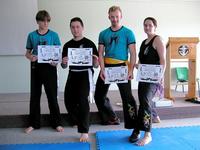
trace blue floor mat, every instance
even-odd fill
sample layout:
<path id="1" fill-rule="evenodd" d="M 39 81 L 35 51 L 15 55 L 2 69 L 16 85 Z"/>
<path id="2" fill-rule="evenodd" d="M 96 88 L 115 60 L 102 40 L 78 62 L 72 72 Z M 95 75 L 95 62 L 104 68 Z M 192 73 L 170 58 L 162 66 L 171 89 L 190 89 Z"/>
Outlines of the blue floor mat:
<path id="1" fill-rule="evenodd" d="M 100 150 L 200 150 L 200 126 L 192 126 L 188 127 L 182 127 L 162 128 L 156 128 L 152 129 L 152 137 L 153 139 L 151 143 L 142 147 L 137 146 L 133 143 L 129 143 L 128 139 L 132 132 L 132 130 L 126 130 L 106 131 L 100 131 L 96 133 L 97 143 L 97 149 Z M 144 133 L 142 131 L 141 135 L 142 137 Z"/>
<path id="2" fill-rule="evenodd" d="M 90 150 L 90 144 L 88 143 L 82 143 L 79 142 L 75 143 L 64 143 L 48 144 L 10 144 L 0 145 L 0 150 Z"/>

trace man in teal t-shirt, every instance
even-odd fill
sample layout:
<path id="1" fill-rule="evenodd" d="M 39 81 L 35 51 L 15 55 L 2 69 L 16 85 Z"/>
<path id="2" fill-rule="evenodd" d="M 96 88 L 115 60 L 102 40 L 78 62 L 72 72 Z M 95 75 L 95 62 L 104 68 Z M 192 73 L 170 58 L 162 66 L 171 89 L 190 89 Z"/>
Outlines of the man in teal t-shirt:
<path id="1" fill-rule="evenodd" d="M 125 128 L 129 129 L 133 129 L 136 125 L 137 111 L 136 103 L 131 90 L 131 80 L 133 77 L 133 73 L 134 65 L 136 61 L 135 37 L 132 31 L 126 27 L 121 25 L 122 13 L 121 8 L 117 6 L 113 6 L 108 10 L 109 18 L 112 26 L 102 31 L 99 36 L 99 44 L 98 48 L 99 56 L 99 61 L 101 69 L 99 76 L 97 80 L 95 94 L 95 101 L 101 118 L 102 124 L 107 125 L 112 125 L 120 123 L 119 119 L 113 110 L 109 100 L 107 94 L 109 88 L 109 84 L 104 84 L 105 74 L 105 70 L 104 72 L 105 67 L 110 67 L 123 66 L 128 65 L 128 55 L 130 52 L 130 62 L 128 72 L 128 83 L 117 83 L 123 103 L 124 119 L 125 124 Z"/>
<path id="2" fill-rule="evenodd" d="M 30 60 L 31 64 L 31 83 L 30 102 L 30 106 L 29 123 L 28 128 L 24 129 L 26 133 L 29 133 L 35 129 L 41 128 L 40 127 L 40 99 L 42 91 L 42 85 L 44 85 L 44 87 L 47 97 L 49 105 L 48 104 L 50 111 L 50 119 L 52 127 L 56 129 L 59 132 L 65 131 L 64 130 L 61 124 L 61 119 L 60 112 L 57 100 L 58 83 L 57 74 L 57 64 L 53 62 L 49 64 L 50 63 L 38 63 L 37 60 L 38 49 L 38 45 L 61 45 L 59 38 L 57 33 L 50 30 L 48 28 L 49 23 L 51 18 L 48 12 L 44 10 L 42 10 L 38 12 L 36 16 L 36 20 L 38 25 L 38 30 L 29 33 L 27 40 L 26 47 L 27 50 L 25 55 L 28 60 Z"/>
<path id="3" fill-rule="evenodd" d="M 99 36 L 99 44 L 104 46 L 105 54 L 104 58 L 111 58 L 116 60 L 126 61 L 128 60 L 129 46 L 130 45 L 135 45 L 135 37 L 132 31 L 126 27 L 125 26 L 121 26 L 120 28 L 115 31 L 112 27 L 110 27 L 102 31 Z"/>

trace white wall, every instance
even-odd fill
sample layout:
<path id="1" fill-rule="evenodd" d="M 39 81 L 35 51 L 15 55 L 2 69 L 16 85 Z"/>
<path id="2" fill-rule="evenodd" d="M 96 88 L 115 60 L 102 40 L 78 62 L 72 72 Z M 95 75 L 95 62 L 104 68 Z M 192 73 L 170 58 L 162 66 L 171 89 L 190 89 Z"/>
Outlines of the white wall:
<path id="1" fill-rule="evenodd" d="M 85 36 L 91 39 L 97 44 L 98 36 L 99 32 L 110 25 L 108 18 L 107 12 L 110 6 L 114 5 L 118 5 L 122 8 L 123 14 L 123 24 L 127 26 L 132 29 L 135 33 L 137 41 L 137 51 L 139 50 L 139 46 L 142 41 L 145 37 L 143 30 L 143 22 L 144 18 L 148 16 L 152 16 L 156 18 L 158 22 L 158 26 L 157 33 L 161 35 L 166 43 L 169 37 L 178 37 L 176 36 L 185 37 L 200 37 L 199 26 L 200 28 L 200 0 L 165 0 L 140 0 L 142 1 L 136 0 L 135 1 L 129 0 L 109 0 L 111 1 L 103 0 L 38 0 L 38 9 L 46 9 L 51 14 L 52 20 L 50 24 L 50 28 L 58 32 L 60 36 L 61 40 L 63 44 L 72 38 L 69 28 L 69 22 L 72 17 L 78 16 L 82 18 L 84 22 L 85 26 Z M 29 63 L 25 60 L 24 56 L 0 56 L 0 68 L 3 68 L 3 73 L 1 70 L 0 79 L 0 93 L 25 92 L 29 92 Z M 67 76 L 67 70 L 62 70 L 59 66 L 60 82 L 60 91 L 63 91 L 65 83 Z M 199 69 L 200 60 L 197 54 L 197 76 L 200 76 Z M 133 88 L 137 88 L 137 83 L 133 80 Z M 95 80 L 98 73 L 97 69 L 95 76 Z M 112 86 L 111 89 L 116 89 L 116 86 Z M 15 66 L 15 73 L 13 70 L 13 66 Z M 7 82 L 8 84 L 13 86 L 6 86 Z M 8 74 L 9 71 L 13 74 Z"/>
<path id="2" fill-rule="evenodd" d="M 28 32 L 29 32 L 37 27 L 35 23 L 35 14 L 37 13 L 38 9 L 38 4 L 37 0 L 1 0 L 0 3 L 0 16 L 1 20 L 0 29 L 0 55 L 20 55 L 24 54 L 24 50 L 25 40 L 24 40 L 26 37 Z"/>
<path id="3" fill-rule="evenodd" d="M 25 93 L 30 91 L 30 62 L 24 57 L 26 56 L 0 56 L 0 66 L 1 70 L 0 77 L 0 93 Z M 62 91 L 63 91 L 66 79 L 68 74 L 67 70 L 63 70 L 60 66 L 58 66 L 60 89 Z"/>

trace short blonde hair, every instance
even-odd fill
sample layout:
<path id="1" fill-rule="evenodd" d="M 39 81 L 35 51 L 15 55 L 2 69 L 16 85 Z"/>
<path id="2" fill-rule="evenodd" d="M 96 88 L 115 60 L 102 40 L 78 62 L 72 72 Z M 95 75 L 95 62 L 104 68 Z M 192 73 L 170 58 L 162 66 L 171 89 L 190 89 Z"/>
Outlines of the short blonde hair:
<path id="1" fill-rule="evenodd" d="M 118 6 L 112 6 L 111 8 L 110 6 L 108 13 L 113 12 L 117 10 L 121 12 L 122 14 L 122 11 L 120 7 Z"/>

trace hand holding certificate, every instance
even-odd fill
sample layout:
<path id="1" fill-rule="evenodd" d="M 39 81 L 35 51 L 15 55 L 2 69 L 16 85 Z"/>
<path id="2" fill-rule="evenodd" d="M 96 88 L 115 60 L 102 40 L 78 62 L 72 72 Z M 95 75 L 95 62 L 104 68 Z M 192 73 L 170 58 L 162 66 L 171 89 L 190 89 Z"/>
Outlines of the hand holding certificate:
<path id="1" fill-rule="evenodd" d="M 119 67 L 106 67 L 105 70 L 105 84 L 118 83 L 127 83 L 128 81 L 128 67 L 126 66 L 121 66 Z"/>
<path id="2" fill-rule="evenodd" d="M 68 65 L 71 66 L 92 66 L 92 48 L 68 48 Z"/>
<path id="3" fill-rule="evenodd" d="M 139 64 L 138 68 L 137 77 L 137 81 L 142 82 L 155 83 L 159 83 L 161 81 L 163 74 L 163 66 L 161 65 L 157 65 L 143 64 Z"/>
<path id="4" fill-rule="evenodd" d="M 49 45 L 38 45 L 38 63 L 57 63 L 61 62 L 61 46 Z"/>

